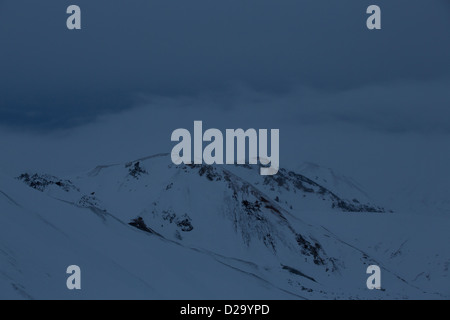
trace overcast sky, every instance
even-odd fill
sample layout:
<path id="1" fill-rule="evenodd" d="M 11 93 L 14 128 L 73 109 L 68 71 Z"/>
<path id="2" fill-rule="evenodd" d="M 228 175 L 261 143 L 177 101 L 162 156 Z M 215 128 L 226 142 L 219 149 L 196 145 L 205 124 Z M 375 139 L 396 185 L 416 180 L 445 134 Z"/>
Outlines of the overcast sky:
<path id="1" fill-rule="evenodd" d="M 193 120 L 204 120 L 204 128 L 280 128 L 280 166 L 295 169 L 302 161 L 311 161 L 330 168 L 362 182 L 369 194 L 393 209 L 399 201 L 404 208 L 425 206 L 425 213 L 441 211 L 448 215 L 450 192 L 450 46 L 450 0 L 326 0 L 73 0 L 0 0 L 0 172 L 15 176 L 27 170 L 63 175 L 84 172 L 99 164 L 117 163 L 172 150 L 171 132 L 180 127 L 192 130 Z M 366 8 L 376 3 L 382 8 L 382 31 L 369 31 L 366 27 Z M 66 8 L 72 4 L 80 5 L 82 12 L 82 31 L 66 30 Z"/>
<path id="2" fill-rule="evenodd" d="M 402 130 L 408 124 L 399 121 L 405 117 L 417 127 L 436 126 L 429 118 L 436 119 L 447 130 L 443 119 L 450 117 L 448 81 L 450 74 L 450 0 L 379 0 L 375 1 L 355 0 L 326 1 L 322 0 L 231 0 L 222 1 L 200 0 L 75 0 L 2 0 L 0 6 L 0 124 L 48 130 L 86 123 L 103 114 L 134 107 L 152 96 L 177 97 L 208 95 L 226 97 L 238 87 L 267 96 L 293 96 L 302 88 L 313 93 L 321 101 L 323 121 L 333 116 L 342 121 L 359 121 L 363 126 Z M 330 102 L 327 108 L 323 107 L 325 100 L 336 95 L 362 100 L 371 96 L 381 102 L 395 101 L 402 105 L 394 113 L 390 123 L 385 123 L 391 104 L 358 105 L 356 109 Z M 365 25 L 367 6 L 378 3 L 382 10 L 382 31 L 368 31 Z M 80 5 L 82 12 L 82 31 L 66 30 L 66 7 L 71 4 Z M 295 103 L 286 107 L 311 109 L 311 105 Z M 407 109 L 406 102 L 416 102 L 416 107 Z M 416 88 L 416 92 L 407 91 L 410 85 Z M 395 89 L 404 88 L 400 95 Z M 415 98 L 427 103 L 420 105 Z M 381 87 L 384 97 L 376 89 Z M 425 83 L 424 92 L 419 88 Z M 428 122 L 423 124 L 424 114 Z M 221 104 L 226 107 L 227 99 Z"/>

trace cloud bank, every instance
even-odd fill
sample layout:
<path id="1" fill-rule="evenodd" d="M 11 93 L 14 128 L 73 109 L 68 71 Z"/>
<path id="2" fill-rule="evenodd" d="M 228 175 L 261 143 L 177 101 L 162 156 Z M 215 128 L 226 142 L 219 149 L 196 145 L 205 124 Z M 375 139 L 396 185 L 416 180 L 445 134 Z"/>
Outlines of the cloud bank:
<path id="1" fill-rule="evenodd" d="M 82 9 L 82 30 L 73 32 L 65 29 L 66 9 L 72 2 L 65 0 L 36 1 L 32 0 L 3 0 L 0 12 L 0 71 L 0 120 L 3 124 L 51 129 L 82 124 L 93 120 L 97 115 L 131 108 L 141 94 L 171 97 L 197 96 L 214 92 L 224 93 L 239 85 L 270 94 L 286 94 L 298 87 L 307 87 L 324 92 L 343 92 L 363 87 L 384 86 L 391 82 L 437 81 L 449 76 L 450 26 L 448 0 L 433 0 L 431 4 L 420 0 L 376 1 L 383 11 L 383 30 L 372 33 L 365 28 L 366 10 L 371 1 L 316 1 L 234 0 L 213 2 L 205 0 L 139 1 L 127 2 L 120 0 L 75 1 Z M 431 105 L 439 101 L 430 100 Z"/>

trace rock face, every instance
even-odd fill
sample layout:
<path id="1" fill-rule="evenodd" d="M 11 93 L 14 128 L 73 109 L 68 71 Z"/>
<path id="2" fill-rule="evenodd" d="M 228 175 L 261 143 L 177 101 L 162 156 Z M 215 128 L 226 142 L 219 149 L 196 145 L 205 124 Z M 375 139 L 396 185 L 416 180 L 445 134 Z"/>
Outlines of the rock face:
<path id="1" fill-rule="evenodd" d="M 32 174 L 24 173 L 17 178 L 22 181 L 31 187 L 42 192 L 46 190 L 50 186 L 56 186 L 60 188 L 66 192 L 73 190 L 79 191 L 72 183 L 70 180 L 62 180 L 54 176 L 49 175 L 45 174 L 41 175 L 37 174 Z"/>

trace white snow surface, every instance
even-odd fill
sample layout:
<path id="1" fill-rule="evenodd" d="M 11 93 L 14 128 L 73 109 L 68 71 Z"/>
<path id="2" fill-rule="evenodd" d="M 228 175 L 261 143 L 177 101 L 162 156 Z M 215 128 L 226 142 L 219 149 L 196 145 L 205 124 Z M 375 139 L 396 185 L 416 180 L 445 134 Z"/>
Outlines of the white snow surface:
<path id="1" fill-rule="evenodd" d="M 67 177 L 56 177 L 48 173 L 29 172 L 19 178 L 0 173 L 0 299 L 449 299 L 450 236 L 449 217 L 395 212 L 372 203 L 369 196 L 354 181 L 310 164 L 301 164 L 296 173 L 283 170 L 274 177 L 261 177 L 257 166 L 227 166 L 173 165 L 168 155 L 161 154 L 125 163 L 98 166 L 90 171 Z M 77 264 L 82 269 L 82 290 L 68 290 L 66 286 L 66 267 Z M 382 268 L 382 290 L 368 290 L 366 268 L 374 264 Z"/>

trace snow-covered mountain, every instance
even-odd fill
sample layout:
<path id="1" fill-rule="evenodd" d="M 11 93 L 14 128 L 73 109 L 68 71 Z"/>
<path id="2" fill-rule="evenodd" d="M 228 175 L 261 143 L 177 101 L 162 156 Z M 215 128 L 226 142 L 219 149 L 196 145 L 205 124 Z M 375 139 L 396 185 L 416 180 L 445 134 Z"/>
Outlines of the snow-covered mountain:
<path id="1" fill-rule="evenodd" d="M 278 299 L 409 298 L 446 298 L 450 296 L 449 288 L 436 284 L 447 278 L 450 257 L 442 255 L 449 237 L 444 231 L 440 238 L 413 240 L 406 229 L 399 230 L 399 215 L 369 202 L 368 197 L 359 196 L 351 188 L 334 190 L 326 175 L 311 174 L 308 170 L 298 173 L 281 169 L 276 176 L 260 176 L 257 166 L 233 166 L 173 165 L 169 155 L 161 154 L 125 163 L 99 166 L 83 175 L 65 177 L 29 172 L 15 178 L 2 176 L 0 182 L 0 262 L 0 298 L 169 298 Z M 65 268 L 73 264 L 80 265 L 83 273 L 83 289 L 77 293 L 65 288 Z M 366 286 L 366 268 L 373 264 L 379 265 L 383 271 L 382 290 L 369 291 Z M 431 266 L 420 259 L 434 253 Z M 391 229 L 382 226 L 395 221 Z"/>
<path id="2" fill-rule="evenodd" d="M 303 162 L 296 168 L 296 172 L 300 172 L 315 182 L 333 191 L 337 195 L 350 201 L 356 199 L 365 203 L 368 203 L 372 201 L 367 193 L 359 183 L 350 177 L 345 176 L 337 173 L 331 168 L 326 168 L 318 164 L 311 162 Z"/>

